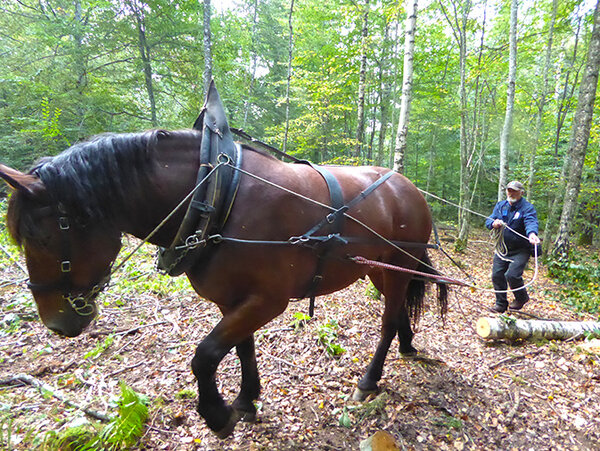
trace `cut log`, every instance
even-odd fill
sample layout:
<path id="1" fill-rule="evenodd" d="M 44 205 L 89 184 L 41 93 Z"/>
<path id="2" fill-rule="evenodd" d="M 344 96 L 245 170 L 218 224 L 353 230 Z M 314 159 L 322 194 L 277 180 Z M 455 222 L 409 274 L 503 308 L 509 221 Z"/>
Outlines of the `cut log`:
<path id="1" fill-rule="evenodd" d="M 586 332 L 596 333 L 600 334 L 600 322 L 588 321 L 557 321 L 525 320 L 502 317 L 496 318 L 481 318 L 477 321 L 476 328 L 478 335 L 487 339 L 539 339 L 560 340 L 572 338 L 579 335 L 583 336 Z"/>

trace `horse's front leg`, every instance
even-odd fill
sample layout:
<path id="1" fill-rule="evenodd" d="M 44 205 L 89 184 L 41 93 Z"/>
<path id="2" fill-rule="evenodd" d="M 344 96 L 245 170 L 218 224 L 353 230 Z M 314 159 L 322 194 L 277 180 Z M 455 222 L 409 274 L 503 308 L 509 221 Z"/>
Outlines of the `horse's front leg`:
<path id="1" fill-rule="evenodd" d="M 253 399 L 258 396 L 259 386 L 255 360 L 252 334 L 259 328 L 284 311 L 287 305 L 287 300 L 277 301 L 257 296 L 249 296 L 245 301 L 226 311 L 221 321 L 198 346 L 192 362 L 192 370 L 197 379 L 199 395 L 197 410 L 205 420 L 210 429 L 214 431 L 220 438 L 224 438 L 232 432 L 238 420 L 248 411 L 252 412 L 253 408 L 248 407 Z M 219 364 L 223 358 L 234 346 L 238 346 L 238 352 L 242 353 L 242 366 L 247 376 L 242 383 L 242 389 L 235 407 L 240 409 L 241 413 L 227 405 L 217 390 L 216 379 L 216 372 Z"/>

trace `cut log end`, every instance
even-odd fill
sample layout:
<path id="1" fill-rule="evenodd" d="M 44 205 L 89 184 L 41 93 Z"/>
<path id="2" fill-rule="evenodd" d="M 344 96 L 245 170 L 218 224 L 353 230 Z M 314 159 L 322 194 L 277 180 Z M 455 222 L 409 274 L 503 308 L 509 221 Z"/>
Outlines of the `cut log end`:
<path id="1" fill-rule="evenodd" d="M 491 331 L 491 327 L 488 318 L 482 318 L 479 318 L 476 324 L 476 330 L 479 336 L 483 338 L 488 338 L 490 335 Z"/>

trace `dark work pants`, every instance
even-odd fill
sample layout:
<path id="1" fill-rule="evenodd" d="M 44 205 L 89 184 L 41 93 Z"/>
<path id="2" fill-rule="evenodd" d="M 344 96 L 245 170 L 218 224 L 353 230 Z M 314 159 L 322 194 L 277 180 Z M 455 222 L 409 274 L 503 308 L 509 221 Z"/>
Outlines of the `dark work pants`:
<path id="1" fill-rule="evenodd" d="M 506 290 L 508 285 L 513 290 L 524 285 L 522 274 L 530 256 L 529 249 L 519 249 L 521 250 L 509 251 L 505 258 L 512 261 L 505 261 L 495 254 L 493 260 L 492 277 L 493 285 L 495 290 Z M 520 302 L 526 302 L 529 298 L 525 288 L 513 292 L 515 299 Z M 507 293 L 496 293 L 496 305 L 506 307 L 508 306 Z"/>

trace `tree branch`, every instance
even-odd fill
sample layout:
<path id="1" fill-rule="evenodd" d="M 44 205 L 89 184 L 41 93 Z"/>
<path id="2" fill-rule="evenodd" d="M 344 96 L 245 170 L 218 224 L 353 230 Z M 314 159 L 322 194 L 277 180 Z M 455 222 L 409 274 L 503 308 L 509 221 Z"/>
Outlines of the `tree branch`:
<path id="1" fill-rule="evenodd" d="M 60 401 L 69 406 L 75 408 L 100 421 L 107 422 L 111 420 L 111 418 L 104 414 L 95 411 L 86 407 L 84 407 L 72 401 L 49 385 L 44 383 L 29 375 L 21 373 L 15 376 L 5 379 L 0 380 L 0 386 L 9 385 L 14 385 L 20 383 L 32 386 L 36 388 L 43 394 L 49 394 Z"/>

